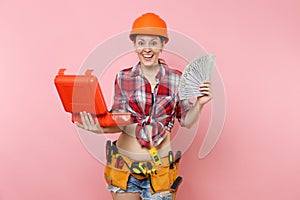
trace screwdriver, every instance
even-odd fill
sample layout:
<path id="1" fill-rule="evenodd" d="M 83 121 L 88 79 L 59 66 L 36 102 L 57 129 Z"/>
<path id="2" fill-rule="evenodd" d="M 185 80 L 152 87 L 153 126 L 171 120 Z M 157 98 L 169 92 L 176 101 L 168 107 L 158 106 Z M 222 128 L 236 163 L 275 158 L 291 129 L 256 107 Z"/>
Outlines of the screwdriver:
<path id="1" fill-rule="evenodd" d="M 124 161 L 123 157 L 119 155 L 117 158 L 115 165 L 116 168 L 121 169 L 122 169 L 124 165 Z"/>
<path id="2" fill-rule="evenodd" d="M 181 151 L 177 151 L 176 155 L 175 156 L 175 163 L 178 163 L 180 161 L 182 153 Z"/>
<path id="3" fill-rule="evenodd" d="M 132 163 L 130 168 L 132 172 L 137 174 L 141 174 L 145 175 L 146 173 L 146 168 L 145 164 L 144 164 L 140 162 L 134 162 Z"/>
<path id="4" fill-rule="evenodd" d="M 155 171 L 157 170 L 153 169 L 152 165 L 149 161 L 146 163 L 147 167 L 148 171 L 147 169 L 147 174 L 157 172 Z"/>
<path id="5" fill-rule="evenodd" d="M 170 169 L 173 169 L 174 167 L 173 163 L 174 161 L 174 156 L 172 151 L 169 151 L 168 156 L 169 163 L 170 165 Z"/>
<path id="6" fill-rule="evenodd" d="M 171 192 L 175 192 L 182 181 L 183 180 L 182 177 L 178 176 L 171 186 L 170 188 Z"/>
<path id="7" fill-rule="evenodd" d="M 108 164 L 111 164 L 112 157 L 111 152 L 111 142 L 109 139 L 106 143 L 106 159 Z"/>

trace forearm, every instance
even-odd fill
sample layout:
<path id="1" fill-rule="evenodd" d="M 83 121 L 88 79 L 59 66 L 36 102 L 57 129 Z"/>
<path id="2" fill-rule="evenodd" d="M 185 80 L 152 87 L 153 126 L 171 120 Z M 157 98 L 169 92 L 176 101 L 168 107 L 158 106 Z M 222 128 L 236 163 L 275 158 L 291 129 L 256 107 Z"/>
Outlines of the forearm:
<path id="1" fill-rule="evenodd" d="M 191 128 L 198 120 L 200 116 L 202 110 L 204 106 L 204 104 L 199 104 L 201 103 L 197 100 L 194 105 L 188 112 L 186 115 L 184 122 L 184 126 L 188 128 Z"/>
<path id="2" fill-rule="evenodd" d="M 85 130 L 92 131 L 90 132 L 102 134 L 107 133 L 117 133 L 121 132 L 123 127 L 121 126 L 105 127 L 101 127 L 97 118 L 93 118 L 91 114 L 84 111 L 85 112 L 80 112 L 80 115 L 82 123 L 80 123 L 75 121 L 74 123 L 79 127 Z"/>
<path id="3" fill-rule="evenodd" d="M 195 122 L 197 122 L 200 116 L 202 110 L 205 104 L 209 102 L 212 98 L 211 88 L 210 83 L 210 81 L 204 81 L 203 84 L 201 84 L 199 88 L 201 93 L 204 95 L 202 96 L 197 97 L 197 99 L 192 109 L 190 109 L 186 115 L 184 126 L 190 128 L 192 127 Z"/>
<path id="4" fill-rule="evenodd" d="M 102 127 L 99 129 L 91 132 L 99 134 L 104 134 L 117 133 L 122 132 L 122 127 L 116 126 L 112 127 Z"/>

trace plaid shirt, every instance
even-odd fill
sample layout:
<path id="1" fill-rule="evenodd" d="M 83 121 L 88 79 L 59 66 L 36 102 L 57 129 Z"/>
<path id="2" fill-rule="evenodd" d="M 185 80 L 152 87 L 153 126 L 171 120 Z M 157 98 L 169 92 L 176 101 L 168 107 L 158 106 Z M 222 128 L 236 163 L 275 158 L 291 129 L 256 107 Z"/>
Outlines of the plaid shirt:
<path id="1" fill-rule="evenodd" d="M 187 113 L 192 106 L 192 105 L 188 100 L 179 101 L 178 92 L 178 88 L 181 72 L 170 68 L 160 58 L 160 69 L 156 77 L 158 83 L 154 89 L 153 95 L 151 91 L 151 86 L 147 79 L 143 77 L 140 66 L 140 64 L 130 68 L 119 71 L 115 80 L 115 89 L 114 100 L 112 108 L 112 112 L 131 112 L 131 123 L 138 123 L 136 130 L 136 137 L 140 144 L 150 149 L 150 135 L 145 125 L 152 125 L 152 138 L 153 146 L 158 146 L 167 135 L 167 130 L 170 131 L 174 124 L 175 116 L 183 127 L 184 125 L 184 120 Z"/>

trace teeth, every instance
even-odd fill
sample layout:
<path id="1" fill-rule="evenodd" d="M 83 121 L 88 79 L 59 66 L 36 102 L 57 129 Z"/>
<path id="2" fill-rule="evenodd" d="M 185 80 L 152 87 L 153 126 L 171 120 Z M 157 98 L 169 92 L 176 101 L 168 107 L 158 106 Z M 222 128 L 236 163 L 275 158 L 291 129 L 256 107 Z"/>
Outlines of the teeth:
<path id="1" fill-rule="evenodd" d="M 151 55 L 142 55 L 146 58 L 151 58 L 153 56 Z"/>

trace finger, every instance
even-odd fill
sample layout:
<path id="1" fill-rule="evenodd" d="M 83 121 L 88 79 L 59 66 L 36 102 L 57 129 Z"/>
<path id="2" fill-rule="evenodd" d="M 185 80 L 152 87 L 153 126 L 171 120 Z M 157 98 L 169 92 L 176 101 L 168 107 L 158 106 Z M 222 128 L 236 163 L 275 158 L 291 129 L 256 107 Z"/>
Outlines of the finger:
<path id="1" fill-rule="evenodd" d="M 212 89 L 208 88 L 199 88 L 200 93 L 202 91 L 210 91 Z"/>
<path id="2" fill-rule="evenodd" d="M 84 112 L 84 116 L 87 126 L 89 127 L 91 123 L 87 112 L 85 110 Z"/>
<path id="3" fill-rule="evenodd" d="M 90 130 L 94 129 L 92 127 L 92 123 L 90 119 L 89 113 L 85 111 L 84 114 L 87 126 L 88 131 L 89 130 Z"/>
<path id="4" fill-rule="evenodd" d="M 89 127 L 88 126 L 88 121 L 86 117 L 86 112 L 84 111 L 85 112 L 81 112 L 82 124 L 83 122 L 84 129 L 87 129 L 87 131 Z"/>
<path id="5" fill-rule="evenodd" d="M 204 91 L 200 93 L 204 95 L 207 96 L 211 96 L 211 93 L 209 92 Z"/>
<path id="6" fill-rule="evenodd" d="M 211 84 L 211 81 L 207 80 L 203 81 L 204 84 Z"/>
<path id="7" fill-rule="evenodd" d="M 89 125 L 89 129 L 92 130 L 96 130 L 95 123 L 93 118 L 91 114 L 92 113 L 87 113 L 89 120 L 90 124 Z"/>
<path id="8" fill-rule="evenodd" d="M 100 128 L 101 126 L 100 125 L 97 117 L 95 117 L 96 126 Z"/>
<path id="9" fill-rule="evenodd" d="M 82 128 L 84 128 L 83 125 L 76 121 L 74 123 L 77 127 Z"/>
<path id="10" fill-rule="evenodd" d="M 201 88 L 206 87 L 210 88 L 210 84 L 201 84 L 199 87 Z"/>
<path id="11" fill-rule="evenodd" d="M 94 120 L 92 116 L 91 113 L 87 113 L 88 118 L 91 125 L 92 125 L 96 124 L 94 122 Z"/>
<path id="12" fill-rule="evenodd" d="M 198 91 L 202 94 L 211 94 L 211 91 L 209 90 L 200 90 Z"/>
<path id="13" fill-rule="evenodd" d="M 83 128 L 85 129 L 86 124 L 85 126 L 85 124 L 84 117 L 82 112 L 78 113 L 80 114 L 80 116 Z"/>

